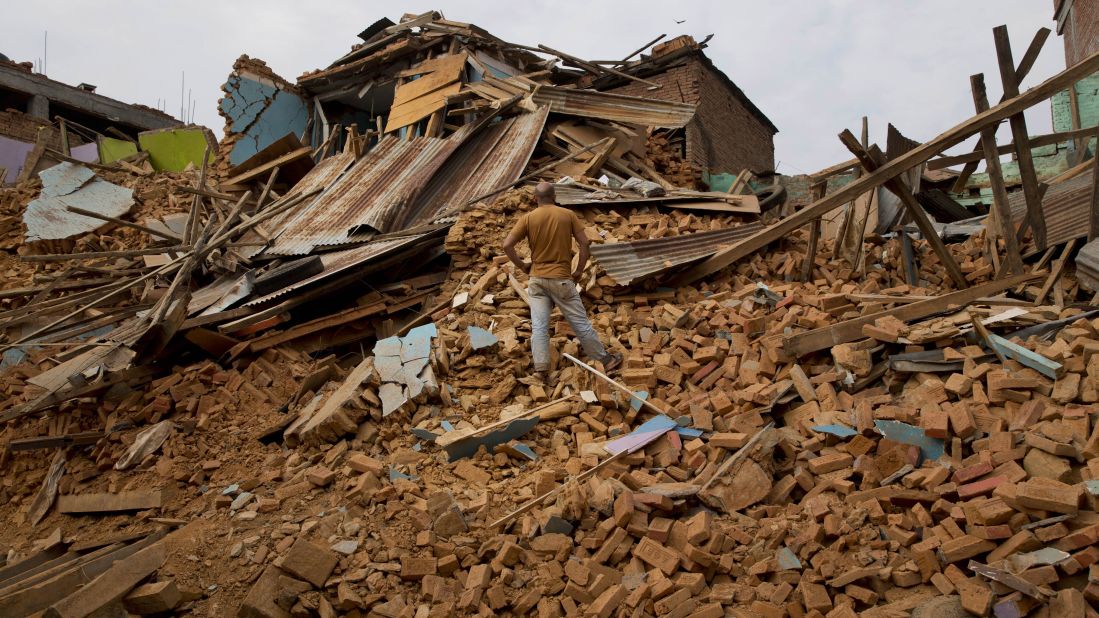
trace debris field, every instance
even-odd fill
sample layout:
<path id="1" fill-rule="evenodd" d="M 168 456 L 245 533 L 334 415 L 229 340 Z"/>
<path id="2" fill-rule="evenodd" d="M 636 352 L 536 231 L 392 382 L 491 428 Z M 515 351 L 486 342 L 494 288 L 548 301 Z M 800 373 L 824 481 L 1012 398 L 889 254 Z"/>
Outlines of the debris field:
<path id="1" fill-rule="evenodd" d="M 0 616 L 434 617 L 472 615 L 636 617 L 1093 616 L 1099 607 L 1099 282 L 1099 158 L 1082 156 L 1039 193 L 1032 165 L 1011 194 L 1000 170 L 995 127 L 1009 124 L 1020 161 L 1031 157 L 1021 113 L 1099 69 L 1099 53 L 1023 91 L 1024 67 L 1005 76 L 1003 101 L 989 106 L 982 79 L 973 78 L 976 115 L 922 144 L 896 134 L 886 151 L 846 131 L 839 137 L 854 158 L 800 179 L 746 169 L 718 192 L 683 152 L 693 104 L 600 91 L 612 79 L 654 88 L 652 77 L 704 45 L 687 36 L 646 47 L 620 62 L 588 61 L 553 49 L 508 43 L 475 26 L 428 13 L 375 23 L 345 57 L 290 84 L 254 58 L 237 60 L 222 103 L 227 136 L 179 171 L 163 170 L 145 149 L 110 162 L 84 163 L 53 149 L 39 149 L 21 182 L 0 187 L 0 421 L 0 520 Z M 578 285 L 600 338 L 626 359 L 612 374 L 583 356 L 565 320 L 553 320 L 551 381 L 533 380 L 526 278 L 499 249 L 517 217 L 535 207 L 532 185 L 553 181 L 559 203 L 578 212 L 591 243 L 592 258 Z M 375 98 L 387 83 L 393 96 L 385 116 L 319 116 L 236 163 L 264 115 L 306 90 L 334 101 Z M 979 213 L 933 188 L 936 156 L 976 134 L 992 188 L 991 208 Z M 227 101 L 241 95 L 248 74 L 279 87 L 248 125 Z"/>

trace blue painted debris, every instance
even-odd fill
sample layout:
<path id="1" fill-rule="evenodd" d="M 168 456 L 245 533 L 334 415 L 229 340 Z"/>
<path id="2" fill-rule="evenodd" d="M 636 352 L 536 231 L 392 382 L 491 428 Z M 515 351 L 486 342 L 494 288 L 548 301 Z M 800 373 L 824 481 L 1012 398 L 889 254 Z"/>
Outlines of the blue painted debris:
<path id="1" fill-rule="evenodd" d="M 447 432 L 455 431 L 453 426 L 449 421 L 443 420 L 440 424 L 443 429 Z"/>
<path id="2" fill-rule="evenodd" d="M 689 427 L 677 427 L 676 431 L 680 436 L 691 439 L 700 437 L 704 432 L 700 429 Z"/>
<path id="3" fill-rule="evenodd" d="M 432 432 L 425 429 L 419 428 L 414 428 L 410 431 L 414 436 L 422 440 L 433 442 L 439 436 Z"/>
<path id="4" fill-rule="evenodd" d="M 648 400 L 649 394 L 647 391 L 634 391 L 630 401 L 630 406 L 633 411 L 640 411 L 644 401 Z"/>
<path id="5" fill-rule="evenodd" d="M 537 461 L 538 457 L 530 447 L 525 444 L 516 442 L 516 443 L 506 445 L 509 451 L 516 453 L 522 457 L 532 462 Z"/>
<path id="6" fill-rule="evenodd" d="M 898 421 L 876 420 L 875 425 L 878 431 L 887 439 L 902 443 L 919 447 L 924 459 L 934 461 L 943 456 L 945 445 L 943 440 L 927 436 L 922 428 Z"/>
<path id="7" fill-rule="evenodd" d="M 794 553 L 794 552 L 787 547 L 783 547 L 776 552 L 776 560 L 779 570 L 800 570 L 802 567 L 802 563 Z"/>
<path id="8" fill-rule="evenodd" d="M 419 480 L 419 477 L 412 475 L 408 475 L 400 472 L 395 469 L 391 468 L 389 471 L 389 478 L 390 482 L 394 482 L 397 480 L 405 480 L 414 481 Z"/>
<path id="9" fill-rule="evenodd" d="M 841 438 L 853 437 L 859 433 L 852 428 L 836 424 L 812 426 L 811 430 L 821 433 L 832 435 Z"/>
<path id="10" fill-rule="evenodd" d="M 402 344 L 400 338 L 395 336 L 392 336 L 387 338 L 378 340 L 373 349 L 374 356 L 399 356 L 401 351 Z"/>
<path id="11" fill-rule="evenodd" d="M 497 446 L 519 438 L 533 429 L 539 423 L 539 417 L 535 417 L 517 419 L 497 430 L 481 435 L 459 440 L 444 447 L 448 454 L 448 458 L 451 462 L 474 455 L 482 445 L 490 452 Z"/>
<path id="12" fill-rule="evenodd" d="M 471 346 L 473 350 L 478 350 L 496 345 L 499 340 L 490 332 L 477 326 L 469 326 L 468 331 Z"/>

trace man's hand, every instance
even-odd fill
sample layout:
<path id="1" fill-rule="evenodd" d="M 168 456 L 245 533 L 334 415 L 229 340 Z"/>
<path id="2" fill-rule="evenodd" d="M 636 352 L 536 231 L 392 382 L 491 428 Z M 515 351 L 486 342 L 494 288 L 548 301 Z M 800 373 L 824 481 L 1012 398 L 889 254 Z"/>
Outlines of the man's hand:
<path id="1" fill-rule="evenodd" d="M 520 267 L 523 271 L 525 273 L 529 275 L 532 268 L 532 261 L 524 261 L 520 263 Z"/>
<path id="2" fill-rule="evenodd" d="M 583 275 L 583 269 L 576 269 L 571 275 L 572 280 L 578 283 Z"/>

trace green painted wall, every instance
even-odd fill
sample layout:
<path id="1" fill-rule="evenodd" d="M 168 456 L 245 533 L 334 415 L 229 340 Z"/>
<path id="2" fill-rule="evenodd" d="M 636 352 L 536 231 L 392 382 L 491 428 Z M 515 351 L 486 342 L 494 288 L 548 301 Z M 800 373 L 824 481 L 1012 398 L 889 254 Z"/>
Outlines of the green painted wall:
<path id="1" fill-rule="evenodd" d="M 137 153 L 138 151 L 137 145 L 130 141 L 101 136 L 97 139 L 100 164 L 108 164 Z"/>
<path id="2" fill-rule="evenodd" d="M 138 137 L 140 148 L 149 153 L 149 160 L 155 170 L 180 172 L 190 164 L 201 168 L 203 155 L 210 145 L 209 160 L 212 162 L 216 153 L 216 142 L 208 129 L 192 127 L 190 128 L 160 130 L 140 133 Z"/>

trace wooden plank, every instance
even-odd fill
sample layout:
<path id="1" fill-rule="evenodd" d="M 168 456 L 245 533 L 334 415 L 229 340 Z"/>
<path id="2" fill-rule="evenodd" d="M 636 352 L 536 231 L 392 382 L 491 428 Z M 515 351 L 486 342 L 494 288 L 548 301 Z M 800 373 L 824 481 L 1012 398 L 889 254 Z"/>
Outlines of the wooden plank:
<path id="1" fill-rule="evenodd" d="M 136 491 L 113 494 L 109 493 L 73 494 L 61 496 L 58 501 L 58 511 L 64 514 L 84 514 L 144 510 L 154 508 L 159 508 L 162 504 L 162 491 Z"/>
<path id="2" fill-rule="evenodd" d="M 396 109 L 411 102 L 420 97 L 425 96 L 458 81 L 461 73 L 456 71 L 437 71 L 429 73 L 417 79 L 398 85 L 395 90 L 393 103 L 390 109 Z"/>
<path id="3" fill-rule="evenodd" d="M 156 533 L 138 542 L 129 545 L 115 544 L 70 561 L 63 562 L 47 570 L 36 573 L 29 577 L 12 578 L 0 592 L 0 616 L 28 616 L 41 611 L 70 594 L 81 585 L 89 582 L 109 569 L 115 562 L 126 559 L 163 537 L 164 533 Z"/>
<path id="4" fill-rule="evenodd" d="M 47 618 L 84 618 L 120 599 L 128 592 L 165 563 L 168 553 L 164 543 L 157 542 L 125 559 L 116 561 L 108 570 L 47 609 L 44 615 Z"/>
<path id="5" fill-rule="evenodd" d="M 313 151 L 310 146 L 303 146 L 303 147 L 281 156 L 271 161 L 239 175 L 226 180 L 221 185 L 239 185 L 249 183 L 266 176 L 271 170 L 302 158 L 309 157 Z"/>
<path id="6" fill-rule="evenodd" d="M 1099 236 L 1099 152 L 1097 156 L 1093 157 L 1092 164 L 1092 170 L 1093 178 L 1089 217 L 1089 229 L 1087 238 L 1089 242 Z M 1097 135 L 1097 145 L 1099 145 L 1099 135 Z"/>
<path id="7" fill-rule="evenodd" d="M 785 218 L 735 245 L 727 248 L 682 273 L 670 284 L 682 285 L 695 281 L 721 269 L 785 236 L 794 230 L 849 201 L 859 194 L 924 162 L 933 156 L 959 143 L 982 130 L 1048 98 L 1065 87 L 1099 70 L 1099 51 L 1018 96 L 966 120 L 929 141 L 890 161 L 873 173 L 850 183 L 793 215 Z"/>
<path id="8" fill-rule="evenodd" d="M 981 144 L 986 156 L 986 171 L 991 185 L 993 197 L 993 211 L 991 215 L 997 225 L 988 225 L 988 232 L 998 232 L 993 239 L 992 251 L 997 253 L 996 240 L 1004 240 L 1006 254 L 995 275 L 999 276 L 1023 273 L 1024 270 L 1009 206 L 1008 196 L 998 155 L 996 154 L 995 129 L 991 126 L 986 126 L 981 131 Z M 977 74 L 970 77 L 974 105 L 977 112 L 982 113 L 988 109 L 988 104 L 983 74 Z"/>
<path id="9" fill-rule="evenodd" d="M 968 288 L 969 284 L 961 270 L 915 197 L 900 177 L 894 177 L 884 183 L 885 187 L 897 196 L 912 217 L 921 233 L 931 246 L 953 282 L 960 289 Z M 873 154 L 865 151 L 850 131 L 846 130 L 840 134 L 841 141 L 857 158 L 868 172 L 873 172 L 880 168 L 880 151 Z"/>
<path id="10" fill-rule="evenodd" d="M 1024 113 L 1020 112 L 1009 117 L 1009 124 L 1016 147 L 1015 152 L 1019 168 L 1027 210 L 1028 217 L 1038 251 L 1046 247 L 1046 228 L 1038 186 L 1038 182 L 1029 142 L 1026 122 Z M 1016 74 L 1006 25 L 996 26 L 993 31 L 1004 96 L 1010 99 L 1019 95 L 1019 83 Z"/>
<path id="11" fill-rule="evenodd" d="M 23 165 L 16 179 L 16 184 L 20 184 L 25 182 L 31 178 L 35 172 L 35 169 L 46 151 L 49 134 L 48 130 L 40 128 L 34 145 L 25 158 Z"/>
<path id="12" fill-rule="evenodd" d="M 1069 257 L 1076 246 L 1078 239 L 1074 239 L 1065 244 L 1060 256 L 1054 264 L 1048 277 L 1039 291 L 1034 301 L 1035 306 L 1041 305 L 1044 300 L 1055 284 L 1059 280 L 1068 261 Z"/>
<path id="13" fill-rule="evenodd" d="M 906 304 L 895 308 L 837 323 L 833 325 L 790 336 L 783 339 L 783 348 L 790 355 L 796 357 L 862 338 L 862 327 L 886 316 L 892 316 L 906 322 L 918 319 L 922 319 L 952 308 L 960 308 L 973 302 L 977 299 L 1009 289 L 1017 285 L 1038 279 L 1044 275 L 1040 273 L 1031 273 L 1001 279 L 927 300 Z"/>
<path id="14" fill-rule="evenodd" d="M 13 452 L 18 451 L 75 446 L 94 444 L 106 434 L 101 431 L 90 431 L 54 436 L 47 436 L 10 440 L 8 447 Z"/>
<path id="15" fill-rule="evenodd" d="M 1048 28 L 1043 27 L 1038 30 L 1015 71 L 1017 84 L 1021 84 L 1033 66 L 1046 40 L 1051 32 Z M 977 161 L 971 163 L 967 163 L 955 181 L 951 191 L 957 193 L 963 192 L 970 176 L 977 170 Z M 973 152 L 977 153 L 982 151 L 982 147 L 979 141 L 974 147 Z M 1006 101 L 1008 97 L 1004 96 L 999 100 L 1001 104 Z"/>
<path id="16" fill-rule="evenodd" d="M 386 309 L 386 305 L 383 301 L 363 307 L 358 307 L 301 324 L 289 329 L 268 334 L 251 341 L 248 346 L 250 351 L 255 353 L 331 327 L 338 326 L 380 313 Z"/>
<path id="17" fill-rule="evenodd" d="M 398 108 L 391 108 L 384 132 L 389 133 L 416 122 L 445 107 L 447 96 L 458 93 L 461 88 L 460 82 L 455 82 L 410 101 Z"/>

